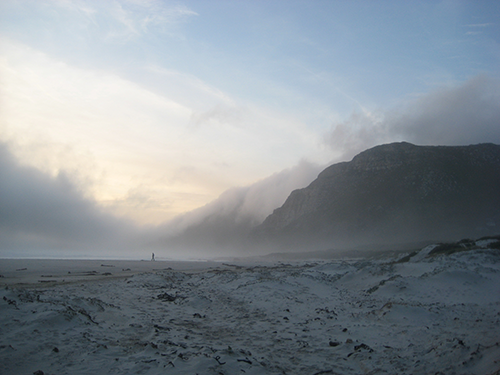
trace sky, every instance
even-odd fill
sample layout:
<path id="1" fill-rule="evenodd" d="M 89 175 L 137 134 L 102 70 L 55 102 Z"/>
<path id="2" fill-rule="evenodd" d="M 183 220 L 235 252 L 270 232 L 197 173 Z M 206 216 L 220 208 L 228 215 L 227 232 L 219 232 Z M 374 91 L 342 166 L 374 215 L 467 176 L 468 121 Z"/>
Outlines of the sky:
<path id="1" fill-rule="evenodd" d="M 500 3 L 496 1 L 310 1 L 282 0 L 256 1 L 57 0 L 1 0 L 0 5 L 0 149 L 1 153 L 0 231 L 4 234 L 0 250 L 34 246 L 43 238 L 48 248 L 80 243 L 96 230 L 120 236 L 144 228 L 175 232 L 223 207 L 255 224 L 281 205 L 292 190 L 308 185 L 326 165 L 351 159 L 357 153 L 378 144 L 404 140 L 418 144 L 464 144 L 500 141 Z"/>

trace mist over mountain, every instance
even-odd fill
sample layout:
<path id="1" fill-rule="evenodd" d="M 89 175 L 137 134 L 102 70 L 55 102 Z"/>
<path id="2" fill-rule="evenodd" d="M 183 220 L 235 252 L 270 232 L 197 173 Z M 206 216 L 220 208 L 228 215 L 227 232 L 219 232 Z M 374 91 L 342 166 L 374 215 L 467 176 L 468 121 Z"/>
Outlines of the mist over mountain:
<path id="1" fill-rule="evenodd" d="M 303 160 L 293 167 L 274 174 L 251 185 L 229 189 L 221 194 L 217 199 L 204 206 L 181 215 L 147 233 L 142 242 L 147 243 L 160 251 L 166 251 L 177 256 L 188 253 L 202 256 L 213 255 L 223 255 L 235 251 L 241 255 L 242 248 L 248 248 L 247 237 L 256 226 L 262 223 L 267 216 L 272 213 L 275 208 L 283 204 L 288 195 L 295 189 L 306 186 L 318 175 L 322 168 L 317 165 Z"/>
<path id="2" fill-rule="evenodd" d="M 335 164 L 325 169 L 308 187 L 293 191 L 284 204 L 264 220 L 252 233 L 251 240 L 263 246 L 285 250 L 300 249 L 311 250 L 325 248 L 370 245 L 384 245 L 433 241 L 455 240 L 466 237 L 477 237 L 498 233 L 500 225 L 500 146 L 493 144 L 482 144 L 466 146 L 418 146 L 404 142 L 381 145 L 367 150 L 354 157 L 352 161 Z"/>
<path id="3" fill-rule="evenodd" d="M 372 148 L 359 154 L 350 161 L 332 165 L 319 174 L 321 167 L 304 161 L 293 168 L 277 173 L 250 186 L 229 189 L 213 202 L 157 227 L 139 228 L 127 221 L 108 214 L 91 199 L 85 197 L 63 172 L 54 177 L 18 163 L 5 145 L 0 144 L 0 200 L 1 210 L 0 230 L 1 235 L 0 247 L 7 256 L 31 256 L 50 249 L 52 256 L 78 256 L 103 253 L 149 257 L 151 250 L 164 257 L 208 257 L 230 255 L 240 256 L 276 252 L 346 249 L 364 245 L 371 246 L 436 241 L 451 241 L 469 237 L 476 238 L 500 233 L 500 145 L 482 144 L 470 146 L 418 146 L 408 143 L 393 143 Z"/>

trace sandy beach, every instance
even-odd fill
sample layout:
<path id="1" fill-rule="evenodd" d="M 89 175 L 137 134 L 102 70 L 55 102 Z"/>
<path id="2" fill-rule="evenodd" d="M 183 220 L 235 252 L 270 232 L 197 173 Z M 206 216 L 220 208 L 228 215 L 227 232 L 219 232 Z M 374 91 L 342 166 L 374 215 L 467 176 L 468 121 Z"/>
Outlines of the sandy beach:
<path id="1" fill-rule="evenodd" d="M 430 256 L 428 248 L 405 258 L 395 257 L 266 264 L 259 265 L 170 262 L 31 260 L 1 261 L 0 332 L 0 358 L 3 374 L 32 374 L 37 371 L 49 374 L 405 374 L 500 374 L 500 258 L 498 250 L 485 248 L 444 255 Z"/>
<path id="2" fill-rule="evenodd" d="M 28 287 L 41 286 L 41 284 L 57 284 L 108 279 L 122 278 L 145 272 L 152 272 L 164 270 L 174 270 L 187 272 L 208 269 L 214 267 L 221 266 L 221 262 L 203 261 L 167 261 L 111 260 L 85 260 L 63 259 L 0 259 L 0 287 L 7 286 Z"/>

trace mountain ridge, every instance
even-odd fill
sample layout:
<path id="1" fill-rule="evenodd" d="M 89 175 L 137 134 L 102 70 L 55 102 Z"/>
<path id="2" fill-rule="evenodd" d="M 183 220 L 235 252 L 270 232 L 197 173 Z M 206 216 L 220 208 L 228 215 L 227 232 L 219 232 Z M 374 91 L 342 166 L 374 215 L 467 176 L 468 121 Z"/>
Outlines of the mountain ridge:
<path id="1" fill-rule="evenodd" d="M 466 236 L 477 237 L 498 232 L 500 225 L 500 146 L 490 143 L 465 146 L 418 146 L 405 142 L 399 142 L 376 146 L 357 155 L 349 162 L 342 162 L 326 167 L 308 187 L 293 191 L 282 206 L 276 209 L 253 231 L 251 238 L 258 242 L 278 245 L 282 247 L 313 246 L 317 248 L 387 242 L 402 242 L 428 240 L 452 240 Z"/>

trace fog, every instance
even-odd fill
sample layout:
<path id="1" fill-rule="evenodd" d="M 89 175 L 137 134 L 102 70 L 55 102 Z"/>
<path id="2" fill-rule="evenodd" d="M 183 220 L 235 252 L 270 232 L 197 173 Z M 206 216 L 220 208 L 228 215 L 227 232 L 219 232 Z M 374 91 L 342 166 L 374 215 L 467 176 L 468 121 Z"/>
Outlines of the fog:
<path id="1" fill-rule="evenodd" d="M 92 199 L 86 198 L 67 172 L 61 171 L 54 178 L 34 168 L 21 165 L 11 154 L 7 144 L 0 142 L 0 247 L 3 256 L 9 257 L 22 256 L 44 256 L 55 257 L 78 256 L 89 256 L 111 252 L 122 255 L 122 244 L 138 234 L 138 229 L 132 223 L 115 217 L 101 210 Z"/>
<path id="2" fill-rule="evenodd" d="M 0 248 L 3 257 L 107 257 L 148 258 L 154 250 L 158 256 L 178 258 L 200 257 L 205 258 L 214 255 L 222 255 L 238 246 L 251 228 L 264 220 L 274 209 L 282 204 L 293 189 L 304 187 L 317 176 L 323 167 L 304 161 L 294 167 L 274 174 L 249 186 L 229 189 L 213 202 L 193 211 L 179 216 L 173 220 L 157 227 L 140 227 L 125 219 L 116 217 L 107 212 L 92 199 L 86 197 L 69 172 L 61 171 L 53 177 L 34 168 L 22 165 L 17 161 L 9 150 L 8 144 L 0 143 Z"/>
<path id="3" fill-rule="evenodd" d="M 153 250 L 158 257 L 171 258 L 207 257 L 225 255 L 250 255 L 247 240 L 248 233 L 284 202 L 292 190 L 307 186 L 325 166 L 316 165 L 303 160 L 293 167 L 274 174 L 251 185 L 229 189 L 213 202 L 156 227 L 140 227 L 125 219 L 111 215 L 85 194 L 84 187 L 80 188 L 68 171 L 61 171 L 53 177 L 32 167 L 21 165 L 13 156 L 7 143 L 0 143 L 0 248 L 3 257 L 119 257 L 148 258 Z M 371 113 L 356 112 L 343 122 L 333 124 L 331 130 L 324 135 L 324 142 L 336 152 L 337 156 L 331 163 L 350 159 L 359 152 L 378 144 L 402 140 L 421 145 L 459 145 L 490 142 L 500 144 L 500 81 L 481 74 L 459 86 L 440 88 L 428 94 L 415 97 L 394 108 Z"/>
<path id="4" fill-rule="evenodd" d="M 181 257 L 188 248 L 190 255 L 203 257 L 207 252 L 215 256 L 232 255 L 246 255 L 245 251 L 248 247 L 246 242 L 248 233 L 257 225 L 263 222 L 266 217 L 276 208 L 282 205 L 290 193 L 295 189 L 307 186 L 319 173 L 323 167 L 302 160 L 298 165 L 274 174 L 249 186 L 233 188 L 226 191 L 218 198 L 212 202 L 200 208 L 180 216 L 171 221 L 160 226 L 151 233 L 148 242 L 151 246 L 173 253 L 175 257 Z"/>

